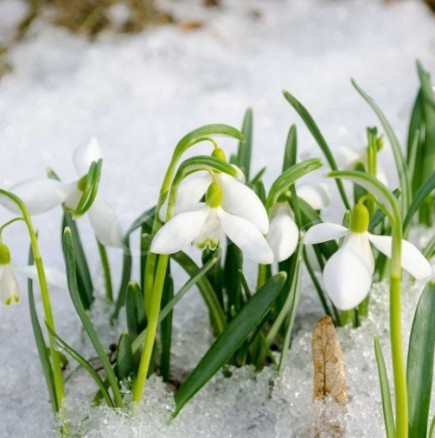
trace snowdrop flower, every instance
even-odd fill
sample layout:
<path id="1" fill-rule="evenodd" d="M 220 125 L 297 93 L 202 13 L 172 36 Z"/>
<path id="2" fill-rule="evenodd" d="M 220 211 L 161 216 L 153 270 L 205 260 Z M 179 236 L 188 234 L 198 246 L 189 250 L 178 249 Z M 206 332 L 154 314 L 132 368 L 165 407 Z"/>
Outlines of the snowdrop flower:
<path id="1" fill-rule="evenodd" d="M 344 241 L 338 251 L 328 259 L 323 274 L 325 289 L 333 303 L 339 310 L 348 310 L 354 308 L 363 301 L 368 294 L 372 281 L 372 277 L 374 270 L 374 258 L 371 250 L 370 243 L 374 245 L 376 249 L 388 257 L 391 257 L 392 243 L 392 236 L 382 236 L 370 234 L 367 230 L 369 222 L 369 214 L 366 207 L 362 204 L 357 204 L 351 212 L 350 225 L 349 229 L 337 224 L 324 223 L 315 225 L 306 232 L 304 244 L 315 244 L 344 237 Z M 401 263 L 402 267 L 417 279 L 426 279 L 433 273 L 430 264 L 415 246 L 405 240 L 402 240 L 402 258 Z"/>
<path id="2" fill-rule="evenodd" d="M 15 273 L 22 274 L 31 279 L 38 280 L 36 266 L 32 265 L 23 267 L 16 267 L 12 265 L 9 249 L 5 244 L 0 243 L 0 299 L 8 306 L 12 304 L 19 303 L 20 299 L 17 282 L 15 277 Z M 47 282 L 55 286 L 62 288 L 67 289 L 67 280 L 65 274 L 62 273 L 56 270 L 46 268 L 45 271 Z"/>
<path id="3" fill-rule="evenodd" d="M 97 193 L 92 205 L 87 212 L 91 224 L 95 234 L 99 242 L 106 246 L 117 247 L 122 247 L 122 231 L 117 217 L 115 213 L 108 203 Z M 76 171 L 80 175 L 84 175 L 88 170 L 90 165 L 102 158 L 101 148 L 94 137 L 88 145 L 76 149 L 74 153 L 73 159 Z M 67 198 L 66 205 L 72 208 L 75 208 L 82 194 L 76 185 L 76 190 Z"/>
<path id="4" fill-rule="evenodd" d="M 288 203 L 289 202 L 277 202 L 272 208 L 270 219 L 270 224 L 269 231 L 267 235 L 267 240 L 273 252 L 275 262 L 279 262 L 287 259 L 294 253 L 299 239 L 299 230 L 293 219 L 293 215 Z"/>
<path id="5" fill-rule="evenodd" d="M 33 215 L 46 212 L 64 203 L 70 208 L 74 210 L 77 206 L 82 194 L 80 188 L 82 183 L 82 179 L 71 183 L 66 183 L 51 179 L 45 178 L 43 179 L 28 179 L 13 186 L 8 190 L 23 200 L 30 214 Z M 97 194 L 93 203 L 87 212 L 93 229 L 98 240 L 103 244 L 107 246 L 122 247 L 122 235 L 116 215 L 110 206 Z M 85 175 L 93 161 L 98 161 L 101 157 L 101 151 L 99 145 L 94 138 L 87 146 L 76 148 L 74 155 L 74 163 L 76 170 L 79 175 Z M 15 204 L 8 197 L 0 196 L 0 203 L 14 213 L 20 212 Z"/>
<path id="6" fill-rule="evenodd" d="M 297 246 L 299 239 L 299 229 L 293 218 L 293 214 L 287 201 L 278 201 L 272 208 L 270 215 L 270 222 L 269 231 L 267 235 L 267 240 L 274 254 L 274 261 L 279 262 L 287 259 L 293 254 Z M 326 183 L 307 183 L 297 187 L 297 195 L 310 205 L 314 210 L 319 210 L 325 207 L 330 202 L 330 194 Z"/>
<path id="7" fill-rule="evenodd" d="M 151 252 L 158 254 L 170 254 L 181 250 L 190 244 L 195 244 L 201 249 L 208 248 L 215 250 L 226 234 L 249 258 L 260 264 L 271 264 L 273 260 L 273 253 L 263 235 L 267 233 L 269 227 L 267 214 L 263 205 L 254 192 L 236 180 L 226 175 L 216 175 L 216 182 L 212 182 L 206 191 L 206 204 L 198 203 L 192 210 L 178 213 L 163 226 L 156 234 L 151 245 Z"/>

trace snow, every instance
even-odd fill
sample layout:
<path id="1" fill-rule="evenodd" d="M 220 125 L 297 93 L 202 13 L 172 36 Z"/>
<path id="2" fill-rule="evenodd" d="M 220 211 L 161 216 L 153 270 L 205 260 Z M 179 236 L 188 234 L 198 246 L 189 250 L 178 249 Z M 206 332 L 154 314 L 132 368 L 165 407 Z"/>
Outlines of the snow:
<path id="1" fill-rule="evenodd" d="M 44 177 L 46 167 L 52 167 L 66 182 L 76 179 L 71 157 L 75 147 L 86 143 L 93 135 L 99 139 L 105 154 L 101 192 L 119 214 L 124 227 L 155 202 L 162 174 L 175 144 L 185 133 L 203 124 L 219 122 L 239 126 L 246 108 L 253 107 L 255 120 L 254 172 L 267 164 L 266 182 L 270 184 L 280 169 L 284 142 L 290 123 L 298 123 L 301 150 L 310 150 L 314 142 L 280 92 L 284 87 L 294 94 L 309 108 L 331 145 L 362 146 L 366 127 L 379 123 L 348 81 L 351 76 L 374 97 L 392 123 L 402 141 L 405 137 L 409 112 L 417 87 L 415 59 L 420 58 L 427 70 L 435 72 L 435 21 L 421 2 L 286 0 L 240 2 L 226 0 L 222 9 L 204 9 L 192 0 L 162 2 L 181 20 L 201 20 L 204 26 L 188 33 L 175 25 L 148 29 L 141 34 L 125 36 L 101 35 L 95 43 L 37 21 L 26 39 L 12 49 L 8 57 L 14 71 L 0 80 L 0 183 L 3 188 L 29 177 Z M 172 405 L 170 394 L 157 377 L 150 380 L 140 415 L 130 418 L 123 413 L 95 407 L 85 419 L 91 384 L 80 372 L 69 381 L 66 413 L 81 436 L 96 437 L 143 436 L 200 437 L 261 436 L 294 437 L 310 435 L 316 412 L 325 408 L 312 406 L 310 331 L 322 313 L 307 280 L 296 331 L 284 373 L 277 378 L 271 369 L 256 375 L 251 369 L 232 370 L 230 380 L 219 374 L 184 410 L 175 421 L 168 421 Z M 20 305 L 10 308 L 0 307 L 0 413 L 0 437 L 40 437 L 57 436 L 30 325 L 25 292 Z M 339 330 L 347 365 L 350 401 L 347 412 L 340 413 L 346 424 L 346 436 L 382 436 L 384 432 L 376 366 L 373 353 L 373 334 L 381 335 L 387 362 L 389 358 L 386 314 L 387 306 L 385 284 L 374 285 L 371 317 L 358 330 Z M 189 293 L 177 311 L 173 360 L 180 374 L 193 367 L 212 339 L 208 331 L 206 311 L 194 290 Z M 39 231 L 41 249 L 46 265 L 62 269 L 60 241 L 60 210 L 35 217 L 34 222 Z M 66 291 L 52 290 L 59 334 L 90 356 L 93 352 L 84 340 Z M 28 241 L 22 225 L 14 225 L 3 234 L 16 264 L 24 265 L 27 257 Z M 22 1 L 8 0 L 0 11 L 0 37 L 10 34 L 10 23 L 17 22 L 24 12 Z M 103 283 L 96 250 L 86 218 L 78 221 L 85 241 L 89 243 L 88 255 L 100 290 Z M 110 328 L 104 322 L 105 302 L 99 299 L 93 312 L 106 345 L 116 341 L 120 327 Z M 409 330 L 418 293 L 412 286 L 404 290 L 404 322 Z M 118 275 L 121 255 L 115 250 L 109 254 Z M 234 150 L 234 142 L 221 141 L 229 151 Z M 392 157 L 386 150 L 383 157 L 388 165 Z M 11 217 L 1 210 L 0 222 Z M 180 283 L 184 278 L 179 272 L 176 277 Z"/>

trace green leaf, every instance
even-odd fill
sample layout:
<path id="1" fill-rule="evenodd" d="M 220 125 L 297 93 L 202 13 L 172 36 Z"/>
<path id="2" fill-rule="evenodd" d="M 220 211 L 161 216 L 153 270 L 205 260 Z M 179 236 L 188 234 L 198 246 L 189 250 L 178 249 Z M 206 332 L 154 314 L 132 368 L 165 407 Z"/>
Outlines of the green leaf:
<path id="1" fill-rule="evenodd" d="M 379 340 L 377 336 L 375 336 L 374 341 L 375 354 L 376 358 L 380 382 L 384 417 L 387 438 L 395 438 L 395 427 L 392 404 L 391 400 L 390 389 L 386 367 L 384 358 Z"/>
<path id="2" fill-rule="evenodd" d="M 72 301 L 85 330 L 95 349 L 103 367 L 113 392 L 115 401 L 117 407 L 123 407 L 124 405 L 121 392 L 110 362 L 96 331 L 85 310 L 82 304 L 77 285 L 75 256 L 73 239 L 70 228 L 66 228 L 64 232 L 63 242 L 63 246 L 66 264 L 66 270 L 69 290 Z"/>
<path id="3" fill-rule="evenodd" d="M 183 286 L 179 291 L 165 306 L 159 313 L 159 322 L 161 323 L 168 315 L 172 311 L 175 306 L 194 285 L 200 282 L 202 278 L 206 278 L 205 275 L 209 269 L 211 269 L 216 263 L 219 258 L 215 257 L 208 260 L 207 264 L 200 268 L 195 272 Z M 145 339 L 145 335 L 146 321 L 145 323 L 145 327 L 133 342 L 133 351 L 136 352 L 143 344 Z M 188 267 L 189 271 L 190 271 L 190 266 Z"/>
<path id="4" fill-rule="evenodd" d="M 401 202 L 401 210 L 403 214 L 406 212 L 410 204 L 412 197 L 411 185 L 409 173 L 401 146 L 390 124 L 381 110 L 371 97 L 366 94 L 353 79 L 352 84 L 354 87 L 364 99 L 371 107 L 377 116 L 383 127 L 391 146 L 395 160 L 402 193 Z"/>
<path id="5" fill-rule="evenodd" d="M 145 329 L 146 325 L 146 316 L 143 302 L 143 298 L 141 290 L 139 285 L 135 281 L 131 281 L 128 286 L 127 290 L 126 301 L 126 315 L 128 331 L 129 334 L 133 340 L 137 337 L 140 332 Z"/>
<path id="6" fill-rule="evenodd" d="M 54 378 L 53 372 L 46 343 L 44 337 L 38 318 L 34 300 L 34 297 L 32 287 L 32 280 L 29 280 L 28 285 L 28 291 L 29 307 L 32 326 L 36 344 L 40 360 L 47 386 L 51 405 L 55 414 L 57 414 L 59 407 L 57 401 Z"/>
<path id="7" fill-rule="evenodd" d="M 266 204 L 266 208 L 269 212 L 273 206 L 277 201 L 279 197 L 287 191 L 290 187 L 293 184 L 300 178 L 309 173 L 321 167 L 322 163 L 320 159 L 315 158 L 303 161 L 289 168 L 285 171 L 275 180 L 270 189 L 269 194 L 267 198 Z"/>
<path id="8" fill-rule="evenodd" d="M 63 216 L 62 231 L 62 235 L 65 228 L 67 227 L 71 230 L 74 246 L 75 256 L 77 271 L 77 281 L 80 297 L 85 310 L 89 309 L 94 300 L 94 288 L 86 256 L 83 247 L 77 225 L 71 214 L 65 211 Z"/>
<path id="9" fill-rule="evenodd" d="M 251 108 L 248 108 L 244 116 L 242 127 L 242 133 L 244 140 L 239 142 L 237 157 L 237 163 L 243 172 L 247 181 L 249 181 L 250 175 L 250 168 L 252 151 L 253 131 L 253 113 Z"/>
<path id="10" fill-rule="evenodd" d="M 109 407 L 114 407 L 113 402 L 109 394 L 103 381 L 97 372 L 88 361 L 84 358 L 61 338 L 47 325 L 47 328 L 56 340 L 60 347 L 76 361 L 81 367 L 87 371 L 94 380 L 98 386 L 106 402 Z"/>
<path id="11" fill-rule="evenodd" d="M 427 284 L 420 297 L 415 313 L 411 332 L 408 352 L 407 369 L 408 400 L 409 420 L 409 437 L 425 437 L 427 433 L 434 368 L 435 334 L 435 282 L 433 281 Z"/>
<path id="12" fill-rule="evenodd" d="M 319 129 L 313 118 L 306 108 L 292 95 L 287 91 L 283 91 L 283 95 L 301 117 L 321 149 L 332 170 L 338 170 L 338 168 L 334 157 L 325 139 Z M 341 197 L 346 208 L 346 209 L 350 209 L 350 205 L 343 185 L 341 181 L 337 181 L 337 186 Z"/>
<path id="13" fill-rule="evenodd" d="M 241 311 L 216 340 L 198 364 L 175 394 L 176 410 L 175 408 L 174 416 L 178 414 L 183 407 L 212 377 L 228 360 L 237 350 L 248 336 L 255 328 L 278 296 L 287 276 L 283 273 L 279 273 L 268 281 L 264 286 L 260 288 L 248 303 L 243 307 Z"/>
<path id="14" fill-rule="evenodd" d="M 160 370 L 163 381 L 168 382 L 170 375 L 170 362 L 171 356 L 172 334 L 172 323 L 173 311 L 171 310 L 167 313 L 165 318 L 159 318 L 160 322 L 161 348 L 160 361 Z M 169 266 L 168 269 L 164 285 L 161 306 L 163 309 L 169 303 L 174 296 L 174 286 L 172 277 L 169 272 Z"/>
<path id="15" fill-rule="evenodd" d="M 289 168 L 295 165 L 297 161 L 297 128 L 295 124 L 292 124 L 289 131 L 286 142 L 282 171 L 284 172 Z"/>
<path id="16" fill-rule="evenodd" d="M 435 189 L 435 170 L 430 177 L 425 181 L 416 194 L 408 210 L 404 220 L 403 224 L 404 234 L 408 230 L 412 223 L 412 219 L 414 215 Z"/>
<path id="17" fill-rule="evenodd" d="M 224 287 L 227 297 L 227 309 L 233 308 L 237 313 L 242 305 L 242 298 L 241 291 L 242 293 L 241 281 L 239 271 L 242 267 L 243 263 L 243 255 L 241 250 L 236 245 L 227 240 L 225 263 L 223 271 L 223 279 Z"/>
<path id="18" fill-rule="evenodd" d="M 118 345 L 116 360 L 117 374 L 120 381 L 124 380 L 130 377 L 134 374 L 135 370 L 132 348 L 131 339 L 128 333 L 122 333 L 119 338 Z"/>
<path id="19" fill-rule="evenodd" d="M 423 99 L 421 87 L 420 87 L 413 105 L 410 120 L 408 131 L 407 150 L 407 162 L 410 169 L 411 169 L 411 162 L 414 158 L 415 154 L 415 143 L 417 139 L 417 146 L 420 142 L 421 128 L 423 121 L 423 112 L 422 108 L 423 104 L 422 98 Z M 413 172 L 410 173 L 413 175 Z"/>
<path id="20" fill-rule="evenodd" d="M 432 259 L 430 258 L 435 257 L 435 234 L 430 240 L 425 247 L 422 252 L 423 254 L 427 259 Z"/>

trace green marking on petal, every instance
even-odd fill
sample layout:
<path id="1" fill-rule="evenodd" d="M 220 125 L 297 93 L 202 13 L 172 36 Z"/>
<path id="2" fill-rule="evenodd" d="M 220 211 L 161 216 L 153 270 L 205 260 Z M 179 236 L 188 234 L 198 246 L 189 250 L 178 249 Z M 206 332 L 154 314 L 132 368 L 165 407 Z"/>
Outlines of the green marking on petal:
<path id="1" fill-rule="evenodd" d="M 221 187 L 218 183 L 212 182 L 214 183 L 211 183 L 207 190 L 206 195 L 206 204 L 211 208 L 216 208 L 221 206 L 223 196 L 223 192 Z"/>
<path id="2" fill-rule="evenodd" d="M 357 203 L 354 207 L 351 213 L 350 224 L 350 231 L 358 233 L 363 233 L 367 231 L 370 218 L 369 211 L 362 203 Z"/>
<path id="3" fill-rule="evenodd" d="M 4 265 L 9 264 L 11 260 L 9 248 L 4 244 L 2 242 L 0 245 L 0 265 Z"/>
<path id="4" fill-rule="evenodd" d="M 206 239 L 206 240 L 197 244 L 197 247 L 202 250 L 209 249 L 213 251 L 217 249 L 219 242 L 216 242 L 210 239 Z"/>
<path id="5" fill-rule="evenodd" d="M 20 301 L 20 296 L 14 294 L 14 295 L 9 296 L 5 301 L 5 305 L 8 306 L 12 305 L 13 304 L 18 304 Z"/>

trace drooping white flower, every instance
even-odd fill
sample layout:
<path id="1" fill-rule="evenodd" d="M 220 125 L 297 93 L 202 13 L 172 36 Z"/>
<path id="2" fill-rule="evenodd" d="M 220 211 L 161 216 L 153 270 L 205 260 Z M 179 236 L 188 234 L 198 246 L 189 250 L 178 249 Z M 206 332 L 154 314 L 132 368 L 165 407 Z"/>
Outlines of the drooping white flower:
<path id="1" fill-rule="evenodd" d="M 297 195 L 310 205 L 314 210 L 321 210 L 327 206 L 328 206 L 331 200 L 331 193 L 330 188 L 328 184 L 324 182 L 314 182 L 310 183 L 304 183 L 296 186 Z"/>
<path id="2" fill-rule="evenodd" d="M 70 208 L 74 210 L 77 206 L 82 194 L 80 187 L 80 180 L 72 183 L 68 183 L 46 178 L 41 178 L 37 179 L 30 179 L 19 183 L 11 187 L 9 191 L 13 193 L 23 200 L 30 214 L 33 215 L 46 212 L 64 203 Z M 96 236 L 101 243 L 107 246 L 122 247 L 122 232 L 120 228 L 119 222 L 113 210 L 101 197 L 98 192 L 93 203 L 87 213 Z M 102 157 L 101 150 L 96 140 L 92 139 L 90 143 L 86 146 L 77 148 L 74 154 L 74 163 L 77 173 L 81 176 L 85 175 L 93 161 L 97 161 Z M 13 212 L 17 213 L 18 209 L 15 203 L 5 196 L 0 196 L 0 203 Z"/>
<path id="3" fill-rule="evenodd" d="M 193 243 L 202 249 L 207 248 L 216 249 L 226 234 L 241 249 L 247 257 L 261 264 L 269 264 L 273 262 L 273 253 L 263 235 L 268 231 L 268 221 L 267 214 L 260 200 L 250 189 L 232 178 L 220 174 L 218 181 L 210 184 L 206 194 L 206 204 L 197 203 L 192 210 L 178 213 L 161 228 L 154 237 L 151 246 L 151 251 L 157 254 L 170 254 L 182 250 Z M 238 200 L 242 207 L 234 205 L 237 200 L 236 196 L 241 196 Z M 243 214 L 236 214 L 234 210 Z M 237 184 L 243 187 L 234 186 Z M 219 184 L 223 181 L 224 185 Z"/>
<path id="4" fill-rule="evenodd" d="M 99 242 L 106 246 L 117 247 L 122 247 L 122 232 L 119 221 L 114 211 L 108 203 L 97 193 L 95 198 L 91 206 L 87 212 L 89 219 L 95 234 Z M 79 147 L 75 150 L 73 158 L 74 165 L 76 170 L 79 175 L 85 175 L 93 161 L 97 161 L 102 158 L 102 154 L 101 149 L 96 139 L 92 138 L 89 144 L 85 146 Z M 66 204 L 72 208 L 76 207 L 81 194 L 79 189 L 66 200 Z"/>
<path id="5" fill-rule="evenodd" d="M 256 226 L 262 234 L 268 233 L 269 223 L 267 213 L 261 201 L 256 194 L 239 179 L 237 179 L 224 173 L 217 173 L 215 176 L 216 181 L 222 189 L 222 208 L 227 212 L 239 217 L 247 220 Z M 194 175 L 183 180 L 178 189 L 175 204 L 175 215 L 185 212 L 191 211 L 199 206 L 201 200 L 206 193 L 213 181 L 211 175 L 208 173 L 198 176 Z M 167 202 L 165 202 L 159 212 L 159 216 L 162 221 L 166 220 Z"/>
<path id="6" fill-rule="evenodd" d="M 9 249 L 5 244 L 0 243 L 0 299 L 7 305 L 19 303 L 20 299 L 19 290 L 15 275 L 16 274 L 21 274 L 33 280 L 38 280 L 37 270 L 35 265 L 31 265 L 23 267 L 17 267 L 12 264 Z M 56 270 L 48 268 L 44 268 L 46 279 L 48 283 L 63 289 L 67 289 L 67 280 L 65 274 Z"/>
<path id="7" fill-rule="evenodd" d="M 323 274 L 325 289 L 334 305 L 341 310 L 351 310 L 360 304 L 368 294 L 371 285 L 374 268 L 374 260 L 370 244 L 374 245 L 376 249 L 388 257 L 391 257 L 392 245 L 392 236 L 371 235 L 367 230 L 370 215 L 363 204 L 357 204 L 352 211 L 349 229 L 338 224 L 324 223 L 315 225 L 306 232 L 304 240 L 304 244 L 316 244 L 343 237 L 345 238 L 338 251 L 328 259 Z M 402 240 L 401 264 L 404 269 L 417 279 L 426 279 L 433 273 L 429 263 L 417 248 L 406 240 Z"/>
<path id="8" fill-rule="evenodd" d="M 299 230 L 293 219 L 293 216 L 290 208 L 287 202 L 277 202 L 273 207 L 270 216 L 270 222 L 269 231 L 267 235 L 267 240 L 273 252 L 275 262 L 279 262 L 287 259 L 294 253 L 299 239 Z"/>

